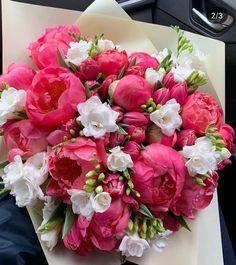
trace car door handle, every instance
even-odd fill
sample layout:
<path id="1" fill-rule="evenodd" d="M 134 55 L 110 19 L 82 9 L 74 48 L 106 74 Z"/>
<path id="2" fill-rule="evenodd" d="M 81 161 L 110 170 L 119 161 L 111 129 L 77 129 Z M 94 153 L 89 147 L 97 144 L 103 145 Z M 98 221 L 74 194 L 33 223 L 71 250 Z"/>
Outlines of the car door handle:
<path id="1" fill-rule="evenodd" d="M 224 30 L 226 28 L 231 25 L 233 21 L 233 17 L 232 16 L 228 14 L 226 19 L 223 24 L 219 23 L 213 23 L 208 20 L 208 18 L 195 8 L 192 8 L 192 13 L 194 20 L 211 30 L 215 32 L 220 32 Z"/>

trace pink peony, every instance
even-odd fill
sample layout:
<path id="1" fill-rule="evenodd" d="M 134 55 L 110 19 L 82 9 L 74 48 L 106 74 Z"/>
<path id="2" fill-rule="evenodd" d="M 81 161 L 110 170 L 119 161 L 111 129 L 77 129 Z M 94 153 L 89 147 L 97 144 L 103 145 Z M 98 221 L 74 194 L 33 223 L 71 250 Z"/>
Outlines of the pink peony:
<path id="1" fill-rule="evenodd" d="M 180 198 L 172 208 L 172 212 L 176 215 L 178 215 L 182 214 L 188 218 L 193 219 L 194 219 L 194 211 L 196 210 L 200 210 L 206 208 L 210 203 L 213 197 L 213 195 L 217 186 L 218 174 L 215 172 L 211 177 L 204 180 L 205 186 L 200 185 L 196 183 L 193 181 L 191 176 L 187 175 L 186 177 L 184 186 Z"/>
<path id="2" fill-rule="evenodd" d="M 68 248 L 77 252 L 81 255 L 85 255 L 89 251 L 95 248 L 100 250 L 109 251 L 117 248 L 120 242 L 119 238 L 123 235 L 124 231 L 128 224 L 130 213 L 129 205 L 124 203 L 120 198 L 112 200 L 110 207 L 106 212 L 102 213 L 95 213 L 91 221 L 86 220 L 81 214 L 75 221 L 71 229 L 64 239 L 64 245 Z"/>
<path id="3" fill-rule="evenodd" d="M 157 143 L 163 144 L 164 145 L 169 146 L 171 147 L 175 145 L 177 138 L 177 137 L 176 133 L 170 136 L 163 134 L 160 128 L 154 124 L 152 124 L 152 125 L 148 127 L 146 134 L 146 140 L 148 144 Z"/>
<path id="4" fill-rule="evenodd" d="M 172 98 L 176 99 L 177 102 L 181 105 L 183 105 L 187 97 L 187 86 L 186 82 L 182 82 L 175 84 L 170 90 L 170 99 Z"/>
<path id="5" fill-rule="evenodd" d="M 153 93 L 153 99 L 156 104 L 160 104 L 164 105 L 170 98 L 170 90 L 167 88 L 163 88 L 165 87 L 161 88 L 157 90 Z"/>
<path id="6" fill-rule="evenodd" d="M 124 146 L 124 147 L 122 151 L 130 155 L 132 159 L 133 160 L 137 158 L 138 158 L 139 154 L 140 156 L 141 149 L 140 145 L 137 143 L 133 141 L 128 141 Z"/>
<path id="7" fill-rule="evenodd" d="M 107 50 L 103 52 L 98 54 L 94 59 L 97 61 L 98 65 L 101 70 L 101 72 L 107 76 L 112 75 L 118 75 L 122 68 L 125 67 L 125 69 L 128 65 L 128 59 L 126 51 L 119 51 L 115 49 L 111 50 Z"/>
<path id="8" fill-rule="evenodd" d="M 110 133 L 109 142 L 108 146 L 112 148 L 118 146 L 116 145 L 121 145 L 121 144 L 124 140 L 125 137 L 124 134 L 120 134 L 115 132 L 114 133 Z"/>
<path id="9" fill-rule="evenodd" d="M 62 55 L 65 56 L 69 47 L 69 43 L 76 40 L 67 33 L 72 32 L 79 35 L 79 28 L 74 25 L 70 26 L 64 25 L 59 26 L 46 28 L 46 29 L 39 37 L 35 42 L 30 43 L 29 47 L 28 47 L 31 53 L 31 57 L 35 64 L 40 70 L 50 65 L 59 65 L 57 54 L 57 49 L 59 49 Z"/>
<path id="10" fill-rule="evenodd" d="M 83 81 L 91 80 L 95 80 L 98 75 L 101 71 L 97 61 L 91 58 L 86 58 L 88 59 L 83 60 L 79 66 L 78 68 L 78 72 L 76 73 L 80 78 Z"/>
<path id="11" fill-rule="evenodd" d="M 149 122 L 149 121 L 146 116 L 142 113 L 138 112 L 127 112 L 124 116 L 123 118 L 123 122 L 126 124 L 136 126 L 144 126 L 148 124 Z"/>
<path id="12" fill-rule="evenodd" d="M 117 105 L 124 108 L 129 111 L 140 111 L 141 109 L 141 105 L 145 104 L 149 98 L 151 98 L 153 90 L 152 89 L 147 83 L 144 78 L 134 75 L 127 75 L 122 78 L 118 83 L 112 96 L 113 99 L 116 105 Z"/>
<path id="13" fill-rule="evenodd" d="M 9 65 L 7 69 L 7 73 L 4 74 L 0 76 L 0 91 L 2 87 L 2 82 L 4 82 L 13 87 L 17 89 L 21 89 L 26 90 L 30 88 L 31 86 L 31 84 L 35 74 L 35 71 L 28 65 L 24 63 L 14 63 L 10 65 Z"/>
<path id="14" fill-rule="evenodd" d="M 121 174 L 110 172 L 108 173 L 107 173 L 105 178 L 103 182 L 103 189 L 104 191 L 109 193 L 110 194 L 112 198 L 116 198 L 123 197 L 123 196 L 125 193 L 125 183 L 123 180 L 121 181 L 118 179 L 120 175 Z"/>
<path id="15" fill-rule="evenodd" d="M 133 125 L 130 125 L 130 126 L 126 128 L 126 132 L 129 134 L 130 138 L 130 140 L 138 143 L 142 143 L 145 139 L 145 132 L 146 128 L 145 126 L 141 127 L 137 127 Z"/>
<path id="16" fill-rule="evenodd" d="M 194 130 L 188 129 L 184 130 L 181 130 L 181 131 L 177 133 L 177 144 L 179 147 L 183 147 L 187 145 L 190 146 L 194 144 L 197 138 L 195 133 Z"/>
<path id="17" fill-rule="evenodd" d="M 136 59 L 136 63 L 135 66 L 138 66 L 144 69 L 144 71 L 148 68 L 152 68 L 157 69 L 157 68 L 159 65 L 159 63 L 157 59 L 148 54 L 144 52 L 133 52 L 129 57 L 129 61 L 131 62 L 134 58 Z"/>
<path id="18" fill-rule="evenodd" d="M 53 146 L 63 142 L 65 141 L 65 136 L 68 140 L 69 139 L 79 136 L 79 129 L 76 119 L 72 119 L 67 122 L 67 123 L 62 125 L 61 127 L 57 129 L 52 131 L 47 137 L 47 140 L 49 144 Z M 69 130 L 73 130 L 74 134 L 72 135 Z"/>
<path id="19" fill-rule="evenodd" d="M 12 123 L 4 128 L 4 142 L 8 149 L 8 160 L 13 162 L 15 155 L 20 155 L 24 161 L 31 156 L 39 152 L 46 151 L 47 145 L 46 137 L 49 133 L 49 131 L 38 127 L 29 120 L 22 120 Z"/>
<path id="20" fill-rule="evenodd" d="M 47 195 L 58 197 L 62 199 L 66 202 L 70 202 L 70 198 L 66 190 L 73 188 L 77 188 L 82 189 L 85 183 L 85 174 L 96 166 L 94 162 L 89 161 L 93 156 L 97 156 L 97 147 L 95 142 L 90 139 L 82 137 L 78 137 L 75 142 L 67 141 L 62 147 L 58 147 L 56 153 L 54 149 L 50 152 L 48 160 L 48 168 L 50 173 L 52 177 L 49 182 L 47 186 L 46 191 Z"/>
<path id="21" fill-rule="evenodd" d="M 186 169 L 184 163 L 182 156 L 178 152 L 171 148 L 158 143 L 154 143 L 145 147 L 138 158 L 135 162 L 133 167 L 134 171 L 131 177 L 133 181 L 134 185 L 134 189 L 138 191 L 141 196 L 139 199 L 142 202 L 148 205 L 155 215 L 157 216 L 161 213 L 167 212 L 176 202 L 180 197 L 185 180 Z"/>
<path id="22" fill-rule="evenodd" d="M 221 125 L 222 115 L 223 117 L 223 112 L 217 101 L 213 98 L 210 94 L 201 92 L 195 92 L 187 98 L 184 105 L 183 104 L 182 114 L 181 114 L 183 122 L 183 126 L 185 129 L 189 129 L 193 130 L 197 133 L 204 134 L 206 128 L 209 124 L 213 122 L 215 127 L 219 129 Z"/>
<path id="23" fill-rule="evenodd" d="M 73 117 L 77 110 L 77 104 L 82 102 L 86 100 L 85 91 L 84 87 L 80 81 L 76 76 L 66 69 L 61 67 L 55 67 L 51 66 L 44 69 L 38 72 L 34 77 L 32 85 L 32 89 L 27 91 L 27 95 L 26 106 L 27 114 L 32 121 L 42 126 L 51 127 L 57 126 L 68 121 Z"/>
<path id="24" fill-rule="evenodd" d="M 228 148 L 232 155 L 233 154 L 234 154 L 236 150 L 234 143 L 235 137 L 235 132 L 233 128 L 230 125 L 223 123 L 222 122 L 219 132 L 221 134 L 222 138 L 223 139 L 225 143 L 227 148 Z"/>
<path id="25" fill-rule="evenodd" d="M 124 75 L 131 75 L 129 74 L 137 75 L 143 77 L 144 77 L 145 73 L 145 69 L 143 67 L 136 65 L 134 66 L 128 67 L 126 70 Z"/>

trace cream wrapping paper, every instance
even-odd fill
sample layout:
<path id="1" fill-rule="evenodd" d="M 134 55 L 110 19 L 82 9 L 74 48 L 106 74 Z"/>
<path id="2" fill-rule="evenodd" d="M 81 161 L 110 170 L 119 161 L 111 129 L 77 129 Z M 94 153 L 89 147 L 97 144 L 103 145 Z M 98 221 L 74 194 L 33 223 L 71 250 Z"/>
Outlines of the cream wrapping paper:
<path id="1" fill-rule="evenodd" d="M 111 38 L 114 42 L 130 52 L 135 51 L 146 51 L 152 53 L 165 47 L 173 49 L 176 42 L 176 35 L 173 30 L 167 27 L 138 22 L 131 21 L 129 17 L 117 4 L 114 0 L 96 0 L 81 16 L 81 12 L 47 7 L 37 6 L 5 0 L 2 1 L 3 19 L 3 64 L 4 70 L 11 62 L 24 61 L 29 63 L 28 54 L 26 48 L 29 42 L 36 39 L 39 34 L 48 26 L 54 26 L 60 24 L 73 24 L 79 18 L 78 23 L 82 32 L 91 35 L 97 34 L 103 32 L 107 38 Z M 192 232 L 182 229 L 173 235 L 169 240 L 169 245 L 165 252 L 160 254 L 149 251 L 140 259 L 130 259 L 141 265 L 169 265 L 173 264 L 180 265 L 223 265 L 223 261 L 217 200 L 216 194 L 211 204 L 207 209 L 198 213 L 196 221 L 189 222 Z M 217 94 L 224 109 L 224 43 L 191 33 L 186 33 L 197 45 L 200 50 L 207 54 L 206 69 L 210 83 L 203 89 L 208 90 L 215 94 L 213 87 L 217 88 Z M 85 257 L 81 257 L 71 251 L 64 248 L 62 244 L 58 246 L 51 252 L 42 244 L 43 249 L 49 264 L 50 265 L 101 265 L 105 262 L 109 265 L 118 265 L 120 262 L 117 253 L 93 252 Z M 39 204 L 33 207 L 27 207 L 35 229 L 41 224 L 41 205 Z M 4 146 L 1 144 L 0 162 L 4 157 Z"/>

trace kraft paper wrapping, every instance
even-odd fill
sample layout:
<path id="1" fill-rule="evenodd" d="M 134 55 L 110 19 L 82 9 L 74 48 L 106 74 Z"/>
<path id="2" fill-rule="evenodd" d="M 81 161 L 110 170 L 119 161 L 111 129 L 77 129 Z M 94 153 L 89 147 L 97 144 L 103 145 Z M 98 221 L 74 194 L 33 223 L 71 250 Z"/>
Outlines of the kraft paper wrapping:
<path id="1" fill-rule="evenodd" d="M 80 11 L 75 11 L 31 5 L 5 0 L 2 1 L 3 19 L 3 64 L 4 70 L 11 62 L 24 61 L 31 64 L 26 48 L 29 42 L 36 39 L 39 34 L 48 26 L 54 26 L 60 24 L 73 24 L 76 20 L 80 27 L 81 31 L 87 35 L 92 35 L 104 32 L 106 37 L 112 39 L 114 42 L 130 52 L 135 51 L 144 51 L 152 53 L 166 47 L 171 49 L 175 49 L 176 35 L 174 31 L 167 27 L 132 21 L 129 17 L 118 5 L 114 0 L 96 0 L 82 15 Z M 170 237 L 167 249 L 161 254 L 149 251 L 140 259 L 129 259 L 141 265 L 169 265 L 173 264 L 180 265 L 223 265 L 223 261 L 217 198 L 217 193 L 210 206 L 204 210 L 198 213 L 195 221 L 188 222 L 192 232 L 182 229 Z M 225 84 L 224 43 L 195 34 L 187 33 L 185 34 L 197 44 L 198 48 L 207 55 L 206 62 L 206 69 L 209 80 L 209 84 L 202 89 L 209 91 L 214 95 L 217 94 L 223 108 L 225 107 L 224 98 Z M 118 253 L 92 252 L 85 257 L 81 257 L 71 251 L 65 249 L 61 243 L 51 253 L 40 241 L 49 265 L 103 265 L 105 260 L 107 265 L 120 265 Z M 42 220 L 41 213 L 41 209 L 42 205 L 40 203 L 32 207 L 27 208 L 34 226 L 36 230 Z M 0 142 L 0 162 L 4 159 L 5 153 L 3 144 Z"/>

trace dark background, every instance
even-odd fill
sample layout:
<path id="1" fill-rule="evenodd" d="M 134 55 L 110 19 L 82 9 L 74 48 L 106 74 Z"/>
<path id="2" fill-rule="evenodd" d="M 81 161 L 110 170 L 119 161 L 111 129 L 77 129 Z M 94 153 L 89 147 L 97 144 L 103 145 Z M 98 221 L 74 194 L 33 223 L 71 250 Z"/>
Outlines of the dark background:
<path id="1" fill-rule="evenodd" d="M 165 25 L 178 25 L 183 29 L 204 35 L 213 38 L 224 41 L 226 46 L 226 121 L 232 125 L 236 130 L 236 90 L 234 78 L 236 71 L 236 0 L 156 0 L 138 0 L 134 1 L 126 0 L 117 0 L 120 4 L 129 14 L 132 18 L 141 21 Z M 236 263 L 230 242 L 232 242 L 236 254 L 236 178 L 235 174 L 236 170 L 236 163 L 232 157 L 233 164 L 225 169 L 221 173 L 218 190 L 219 198 L 219 203 L 222 211 L 221 216 L 222 236 L 225 265 L 232 265 Z M 92 0 L 21 0 L 21 2 L 52 6 L 83 11 L 88 6 L 94 1 Z M 44 264 L 40 253 L 40 249 L 36 243 L 35 248 L 32 252 L 24 255 L 31 257 L 35 251 L 39 258 L 37 262 L 32 260 L 28 263 L 20 263 L 16 260 L 13 264 L 14 257 L 11 264 L 7 258 L 2 264 L 1 247 L 0 241 L 0 265 L 21 264 Z M 223 19 L 212 19 L 212 14 L 217 14 L 221 12 L 225 15 Z M 11 206 L 13 201 L 7 195 L 0 202 L 3 201 Z M 27 215 L 25 211 L 20 210 L 20 212 L 19 218 Z M 1 238 L 3 228 L 0 221 L 0 236 Z M 22 222 L 29 222 L 26 217 Z M 15 212 L 19 211 L 18 209 L 14 207 Z M 22 243 L 19 237 L 19 243 Z M 17 254 L 14 259 L 17 260 Z M 0 50 L 2 53 L 2 45 Z M 3 214 L 0 211 L 0 216 Z M 40 260 L 40 263 L 36 263 Z"/>

